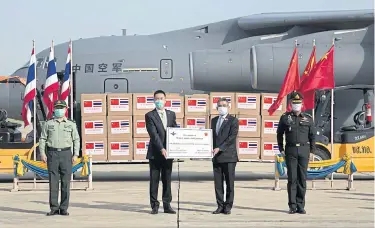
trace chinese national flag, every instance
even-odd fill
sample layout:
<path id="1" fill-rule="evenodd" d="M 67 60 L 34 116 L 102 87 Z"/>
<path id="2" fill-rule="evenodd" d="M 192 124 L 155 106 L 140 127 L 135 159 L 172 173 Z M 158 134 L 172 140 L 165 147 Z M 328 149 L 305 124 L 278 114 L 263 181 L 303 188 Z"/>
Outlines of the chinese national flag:
<path id="1" fill-rule="evenodd" d="M 299 72 L 298 57 L 297 49 L 295 46 L 294 50 L 289 66 L 288 70 L 284 79 L 281 89 L 275 102 L 271 105 L 269 109 L 268 108 L 269 115 L 271 115 L 275 112 L 282 102 L 283 98 L 293 91 L 298 89 L 299 88 L 300 80 Z"/>
<path id="2" fill-rule="evenodd" d="M 316 89 L 332 89 L 335 87 L 334 78 L 334 47 L 332 44 L 332 46 L 329 50 L 320 60 L 311 71 L 309 75 L 306 79 L 302 81 L 300 86 L 299 91 L 303 94 L 314 91 L 314 93 Z"/>

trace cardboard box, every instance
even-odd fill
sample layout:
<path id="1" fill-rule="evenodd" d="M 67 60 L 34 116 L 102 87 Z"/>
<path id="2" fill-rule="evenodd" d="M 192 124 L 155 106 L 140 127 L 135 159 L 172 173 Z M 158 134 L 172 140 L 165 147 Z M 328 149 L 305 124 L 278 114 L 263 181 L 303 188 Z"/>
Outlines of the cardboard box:
<path id="1" fill-rule="evenodd" d="M 262 93 L 261 96 L 261 114 L 262 116 L 269 115 L 268 110 L 273 103 L 277 98 L 278 94 L 274 93 Z M 280 115 L 284 113 L 286 109 L 286 97 L 285 97 L 282 102 L 278 109 L 274 112 L 273 116 L 276 115 Z"/>
<path id="2" fill-rule="evenodd" d="M 184 126 L 184 118 L 176 118 L 176 122 L 178 127 L 181 128 L 185 127 Z"/>
<path id="3" fill-rule="evenodd" d="M 209 117 L 205 116 L 201 115 L 203 116 L 185 116 L 184 119 L 184 128 L 193 128 L 197 129 L 201 128 L 206 129 L 209 127 L 208 118 Z"/>
<path id="4" fill-rule="evenodd" d="M 207 115 L 209 112 L 209 107 L 210 109 L 209 102 L 209 95 L 207 94 L 195 94 L 191 95 L 185 95 L 185 115 Z"/>
<path id="5" fill-rule="evenodd" d="M 106 105 L 106 94 L 81 94 L 81 116 L 106 116 L 107 112 Z"/>
<path id="6" fill-rule="evenodd" d="M 133 128 L 132 117 L 133 116 L 108 116 L 107 119 L 107 125 L 108 137 L 132 137 Z"/>
<path id="7" fill-rule="evenodd" d="M 82 155 L 92 155 L 93 162 L 103 162 L 107 161 L 107 141 L 106 137 L 90 136 L 83 136 L 82 139 Z"/>
<path id="8" fill-rule="evenodd" d="M 132 114 L 132 102 L 133 104 L 132 98 L 132 94 L 130 93 L 109 93 L 111 94 L 107 94 L 107 101 L 108 107 L 107 105 L 108 112 L 108 116 L 113 116 L 111 115 L 120 116 L 131 116 Z"/>
<path id="9" fill-rule="evenodd" d="M 183 118 L 185 113 L 184 106 L 184 97 L 179 95 L 180 94 L 172 93 L 168 93 L 167 95 L 166 93 L 166 98 L 165 109 L 171 110 L 171 111 L 175 112 L 176 116 L 176 118 Z"/>
<path id="10" fill-rule="evenodd" d="M 261 148 L 260 138 L 244 138 L 240 137 L 237 139 L 237 143 L 238 155 L 240 160 L 245 159 L 252 159 L 257 160 L 260 158 L 260 154 Z"/>
<path id="11" fill-rule="evenodd" d="M 146 128 L 145 117 L 144 115 L 134 115 L 133 118 L 133 137 L 137 138 L 140 137 L 149 137 L 148 133 Z"/>
<path id="12" fill-rule="evenodd" d="M 226 98 L 229 104 L 229 107 L 228 112 L 232 114 L 234 114 L 236 113 L 235 94 L 236 93 L 220 92 L 214 92 L 210 93 L 210 114 L 218 114 L 217 107 L 217 103 L 219 99 L 223 97 Z"/>
<path id="13" fill-rule="evenodd" d="M 260 137 L 261 127 L 261 119 L 259 115 L 239 115 L 237 116 L 239 123 L 239 129 L 238 136 L 241 137 Z"/>
<path id="14" fill-rule="evenodd" d="M 108 161 L 112 162 L 123 161 L 128 161 L 133 160 L 133 139 L 130 137 L 109 137 L 108 140 Z"/>
<path id="15" fill-rule="evenodd" d="M 276 139 L 276 134 L 278 125 L 280 118 L 280 116 L 269 116 L 265 115 L 267 116 L 262 116 L 261 135 L 262 139 L 264 137 L 275 137 Z"/>
<path id="16" fill-rule="evenodd" d="M 155 107 L 153 93 L 134 93 L 133 96 L 133 115 L 141 115 L 145 114 L 150 111 L 154 109 Z"/>
<path id="17" fill-rule="evenodd" d="M 260 157 L 262 161 L 275 161 L 275 155 L 279 153 L 279 150 L 276 137 L 265 137 L 261 139 L 261 153 Z"/>
<path id="18" fill-rule="evenodd" d="M 145 138 L 134 138 L 133 141 L 133 160 L 146 160 L 146 157 L 149 144 L 149 140 L 151 140 L 147 137 L 143 137 Z"/>
<path id="19" fill-rule="evenodd" d="M 86 116 L 82 117 L 81 127 L 82 131 L 82 137 L 83 135 L 92 136 L 96 136 L 106 138 L 107 136 L 107 129 L 106 124 L 107 120 L 106 116 L 97 116 L 93 115 L 95 116 Z"/>
<path id="20" fill-rule="evenodd" d="M 260 94 L 250 93 L 237 93 L 235 94 L 236 104 L 236 112 L 237 114 L 246 115 L 259 115 L 260 111 Z"/>

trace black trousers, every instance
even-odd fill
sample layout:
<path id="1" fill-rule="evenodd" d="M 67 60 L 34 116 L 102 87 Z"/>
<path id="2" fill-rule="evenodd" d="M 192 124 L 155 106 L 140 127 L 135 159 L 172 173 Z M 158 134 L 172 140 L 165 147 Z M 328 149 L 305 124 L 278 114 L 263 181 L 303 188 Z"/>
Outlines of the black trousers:
<path id="1" fill-rule="evenodd" d="M 66 150 L 64 151 L 47 151 L 46 155 L 47 157 L 47 165 L 49 177 L 49 201 L 51 210 L 67 210 L 69 205 L 70 191 L 70 183 L 72 171 L 72 154 L 71 150 Z M 58 201 L 59 189 L 59 179 L 61 182 L 61 202 L 59 207 Z"/>
<path id="2" fill-rule="evenodd" d="M 288 191 L 288 204 L 290 209 L 304 209 L 305 205 L 306 184 L 307 172 L 309 157 L 310 148 L 307 146 L 302 147 L 287 147 L 285 152 L 286 158 L 287 171 L 288 181 L 287 187 Z"/>
<path id="3" fill-rule="evenodd" d="M 214 180 L 216 199 L 218 207 L 222 207 L 227 209 L 228 210 L 232 209 L 234 198 L 234 190 L 235 170 L 236 164 L 235 162 L 231 163 L 216 163 L 214 162 L 213 164 Z M 226 183 L 226 200 L 224 203 L 224 179 Z"/>
<path id="4" fill-rule="evenodd" d="M 150 200 L 151 208 L 158 207 L 160 204 L 158 200 L 157 201 L 158 195 L 158 191 L 160 176 L 161 175 L 162 182 L 163 188 L 162 196 L 163 206 L 165 206 L 169 205 L 172 200 L 171 187 L 171 177 L 173 160 L 169 159 L 170 160 L 162 159 L 150 159 L 149 161 L 150 173 Z"/>

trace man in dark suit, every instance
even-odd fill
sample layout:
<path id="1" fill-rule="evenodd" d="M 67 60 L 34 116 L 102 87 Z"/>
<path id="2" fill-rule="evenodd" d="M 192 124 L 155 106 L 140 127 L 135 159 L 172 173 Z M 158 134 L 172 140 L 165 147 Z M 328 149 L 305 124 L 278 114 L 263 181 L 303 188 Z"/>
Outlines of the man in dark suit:
<path id="1" fill-rule="evenodd" d="M 157 90 L 154 94 L 154 100 L 156 108 L 145 115 L 146 128 L 150 138 L 150 140 L 146 158 L 149 159 L 150 175 L 150 202 L 152 210 L 150 214 L 157 214 L 159 207 L 159 201 L 157 200 L 160 175 L 162 180 L 163 190 L 162 198 L 163 202 L 164 213 L 176 214 L 170 205 L 172 200 L 171 187 L 171 176 L 173 159 L 166 159 L 167 154 L 166 147 L 166 131 L 167 127 L 177 127 L 176 116 L 174 112 L 164 108 L 166 96 L 165 92 L 161 90 Z"/>
<path id="2" fill-rule="evenodd" d="M 212 119 L 211 127 L 213 131 L 213 164 L 215 191 L 218 208 L 212 214 L 218 214 L 222 213 L 226 214 L 230 214 L 234 198 L 234 187 L 235 169 L 238 159 L 236 142 L 239 126 L 237 118 L 228 114 L 228 102 L 225 98 L 221 98 L 217 103 L 217 109 L 219 113 L 219 116 Z M 226 200 L 224 203 L 224 188 L 223 184 L 224 178 L 226 183 Z"/>

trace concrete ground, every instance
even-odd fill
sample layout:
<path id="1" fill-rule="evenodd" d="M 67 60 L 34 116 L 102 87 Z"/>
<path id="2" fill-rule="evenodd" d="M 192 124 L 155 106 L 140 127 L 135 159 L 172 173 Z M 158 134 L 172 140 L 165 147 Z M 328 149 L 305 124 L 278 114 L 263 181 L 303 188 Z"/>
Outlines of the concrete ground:
<path id="1" fill-rule="evenodd" d="M 308 190 L 306 198 L 306 215 L 288 215 L 286 184 L 285 180 L 281 181 L 282 191 L 273 191 L 272 169 L 274 164 L 256 163 L 238 163 L 237 170 L 237 180 L 235 184 L 235 200 L 231 215 L 214 215 L 210 213 L 216 209 L 211 163 L 207 161 L 189 161 L 180 164 L 180 196 L 179 211 L 177 215 L 164 214 L 161 207 L 158 215 L 150 215 L 148 192 L 148 164 L 118 165 L 94 165 L 94 191 L 71 191 L 70 217 L 56 216 L 46 218 L 45 213 L 49 211 L 47 184 L 38 184 L 39 191 L 31 191 L 9 192 L 12 187 L 11 176 L 0 176 L 0 228 L 26 227 L 67 227 L 71 228 L 98 227 L 161 227 L 165 228 L 174 227 L 188 228 L 193 227 L 289 227 L 374 227 L 374 186 L 373 175 L 356 175 L 354 184 L 356 191 L 345 191 L 346 181 L 342 179 L 335 182 L 332 190 L 328 182 L 316 182 L 317 190 Z M 172 207 L 178 211 L 178 188 L 177 163 L 174 164 L 172 192 L 173 198 Z M 74 183 L 74 187 L 84 187 L 85 183 Z M 20 184 L 20 187 L 33 187 L 29 184 Z M 161 200 L 161 185 L 158 196 Z M 311 181 L 307 184 L 311 188 Z"/>

